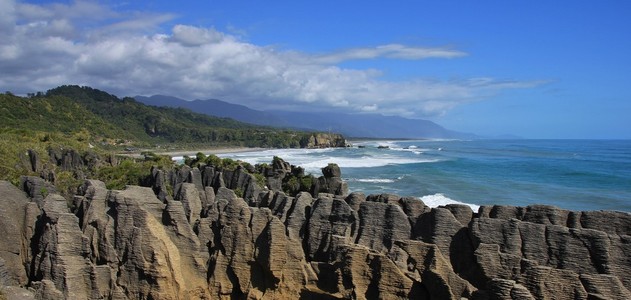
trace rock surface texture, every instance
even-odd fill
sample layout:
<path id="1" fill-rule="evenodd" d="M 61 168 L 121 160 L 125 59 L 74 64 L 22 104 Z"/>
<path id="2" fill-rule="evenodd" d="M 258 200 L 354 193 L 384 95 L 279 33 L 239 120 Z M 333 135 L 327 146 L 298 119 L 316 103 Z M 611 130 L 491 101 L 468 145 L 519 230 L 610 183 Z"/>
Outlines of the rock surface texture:
<path id="1" fill-rule="evenodd" d="M 108 190 L 103 182 L 88 180 L 81 186 L 70 205 L 49 186 L 35 178 L 24 178 L 20 188 L 0 181 L 0 280 L 7 294 L 30 299 L 631 299 L 631 214 L 604 211 L 576 212 L 549 206 L 512 207 L 508 206 L 484 206 L 476 214 L 467 206 L 458 205 L 430 208 L 417 199 L 386 194 L 376 195 L 348 194 L 337 166 L 327 166 L 313 193 L 303 191 L 292 197 L 279 190 L 255 186 L 256 179 L 243 169 L 223 173 L 209 166 L 196 168 L 184 167 L 168 174 L 153 169 L 151 187 L 128 186 L 125 190 Z M 165 190 L 166 182 L 173 186 L 173 196 Z M 71 154 L 67 161 L 70 166 L 75 163 Z M 37 191 L 46 187 L 45 196 Z"/>

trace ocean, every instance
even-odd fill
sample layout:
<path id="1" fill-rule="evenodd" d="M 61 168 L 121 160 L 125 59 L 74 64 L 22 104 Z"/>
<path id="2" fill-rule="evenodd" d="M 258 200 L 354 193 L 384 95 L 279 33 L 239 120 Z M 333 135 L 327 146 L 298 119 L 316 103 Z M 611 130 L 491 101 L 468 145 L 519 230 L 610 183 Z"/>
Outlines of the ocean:
<path id="1" fill-rule="evenodd" d="M 355 141 L 352 148 L 310 149 L 282 149 L 222 154 L 218 156 L 242 160 L 253 164 L 270 162 L 274 156 L 279 156 L 289 163 L 303 167 L 308 172 L 316 176 L 321 176 L 320 169 L 330 163 L 337 163 L 341 169 L 343 179 L 347 181 L 351 192 L 362 192 L 368 194 L 390 193 L 399 195 L 416 197 L 433 207 L 453 203 L 464 203 L 476 210 L 482 205 L 504 205 L 525 206 L 533 204 L 552 205 L 571 210 L 615 210 L 631 212 L 631 140 L 521 140 L 407 140 L 385 141 Z"/>

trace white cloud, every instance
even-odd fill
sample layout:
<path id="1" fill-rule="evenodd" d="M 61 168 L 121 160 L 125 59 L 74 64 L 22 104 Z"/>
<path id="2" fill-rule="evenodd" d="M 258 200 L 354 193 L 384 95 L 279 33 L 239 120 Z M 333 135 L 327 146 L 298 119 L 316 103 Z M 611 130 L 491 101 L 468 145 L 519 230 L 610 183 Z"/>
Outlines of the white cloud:
<path id="1" fill-rule="evenodd" d="M 432 58 L 455 58 L 468 55 L 461 51 L 453 50 L 446 48 L 413 47 L 397 44 L 389 44 L 370 48 L 357 48 L 341 51 L 334 53 L 316 56 L 312 57 L 314 62 L 322 63 L 333 64 L 348 60 L 369 59 L 381 58 L 379 57 L 413 60 Z"/>
<path id="2" fill-rule="evenodd" d="M 14 5 L 18 13 L 18 17 L 28 21 L 30 21 L 55 18 L 53 19 L 92 20 L 102 20 L 117 17 L 119 14 L 107 7 L 102 5 L 95 1 L 75 0 L 71 4 L 55 3 L 40 5 L 25 3 L 19 3 Z M 16 1 L 10 1 L 14 3 Z"/>
<path id="3" fill-rule="evenodd" d="M 172 31 L 172 40 L 178 42 L 185 46 L 200 46 L 205 44 L 214 43 L 218 43 L 222 41 L 225 35 L 213 29 L 207 29 L 190 26 L 182 25 L 176 25 Z"/>
<path id="4" fill-rule="evenodd" d="M 0 0 L 0 32 L 6 32 L 10 34 L 12 30 L 13 26 L 15 22 L 15 2 L 12 0 Z"/>
<path id="5" fill-rule="evenodd" d="M 491 78 L 474 78 L 455 81 L 423 80 L 386 81 L 379 70 L 360 70 L 339 67 L 335 64 L 348 60 L 384 58 L 414 60 L 433 58 L 447 59 L 465 56 L 464 52 L 446 48 L 416 47 L 394 44 L 352 49 L 325 54 L 313 55 L 296 51 L 282 51 L 272 47 L 256 45 L 241 40 L 237 37 L 211 28 L 203 28 L 180 24 L 165 31 L 159 27 L 175 17 L 170 14 L 153 14 L 134 12 L 117 12 L 93 2 L 76 1 L 69 5 L 56 4 L 42 5 L 26 4 L 0 0 L 0 29 L 4 35 L 0 42 L 0 90 L 9 90 L 19 93 L 43 91 L 61 84 L 79 84 L 93 86 L 122 96 L 165 94 L 191 99 L 219 98 L 261 109 L 288 108 L 332 109 L 361 112 L 376 112 L 413 117 L 443 114 L 458 105 L 508 89 L 530 87 L 540 82 L 498 81 Z M 85 16 L 98 15 L 96 20 Z"/>
<path id="6" fill-rule="evenodd" d="M 100 28 L 92 32 L 93 38 L 98 39 L 102 39 L 104 35 L 115 35 L 119 36 L 123 35 L 127 36 L 137 34 L 151 34 L 151 32 L 157 31 L 162 23 L 169 21 L 175 18 L 175 15 L 169 14 L 133 14 L 131 18 L 121 20 Z"/>
<path id="7" fill-rule="evenodd" d="M 377 111 L 378 107 L 376 104 L 372 104 L 370 105 L 366 105 L 361 107 L 360 110 L 366 112 L 372 112 Z"/>
<path id="8" fill-rule="evenodd" d="M 48 18 L 52 17 L 54 13 L 50 10 L 38 5 L 29 4 L 25 3 L 20 5 L 16 7 L 15 1 L 10 1 L 13 2 L 12 8 L 15 12 L 16 8 L 17 10 L 18 15 L 23 19 L 31 21 L 34 20 L 39 20 Z"/>

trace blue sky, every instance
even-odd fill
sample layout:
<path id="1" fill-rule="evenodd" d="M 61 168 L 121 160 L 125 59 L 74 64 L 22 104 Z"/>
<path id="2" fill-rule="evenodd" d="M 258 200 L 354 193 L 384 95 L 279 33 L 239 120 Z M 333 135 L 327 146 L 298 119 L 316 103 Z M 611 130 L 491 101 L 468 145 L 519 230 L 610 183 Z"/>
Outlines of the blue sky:
<path id="1" fill-rule="evenodd" d="M 300 109 L 379 113 L 432 120 L 450 129 L 486 135 L 512 134 L 530 138 L 631 138 L 631 57 L 631 1 L 396 1 L 324 1 L 312 2 L 290 1 L 127 1 L 0 1 L 0 31 L 4 37 L 0 43 L 0 89 L 23 93 L 48 89 L 60 84 L 85 84 L 123 96 L 165 94 L 188 99 L 216 98 L 258 109 Z"/>

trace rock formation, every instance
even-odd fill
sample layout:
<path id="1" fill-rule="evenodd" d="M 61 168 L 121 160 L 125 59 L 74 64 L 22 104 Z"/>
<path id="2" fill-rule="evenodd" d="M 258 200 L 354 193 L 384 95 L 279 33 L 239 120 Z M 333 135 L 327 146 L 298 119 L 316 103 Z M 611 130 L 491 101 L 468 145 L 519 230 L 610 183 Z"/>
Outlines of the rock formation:
<path id="1" fill-rule="evenodd" d="M 318 148 L 341 147 L 347 147 L 351 144 L 347 142 L 342 135 L 330 133 L 316 133 L 311 135 L 307 138 L 300 141 L 300 146 L 303 148 Z"/>
<path id="2" fill-rule="evenodd" d="M 337 166 L 331 165 L 324 169 L 313 190 L 291 195 L 281 191 L 284 176 L 295 173 L 290 165 L 280 161 L 269 169 L 267 189 L 257 185 L 255 176 L 241 168 L 231 171 L 221 171 L 211 166 L 183 167 L 173 173 L 154 169 L 148 187 L 129 186 L 122 190 L 108 190 L 103 182 L 87 179 L 70 202 L 59 195 L 51 184 L 35 177 L 24 177 L 19 187 L 0 181 L 0 280 L 6 293 L 41 299 L 461 299 L 631 299 L 631 215 L 623 212 L 603 211 L 575 212 L 548 206 L 484 206 L 474 213 L 468 206 L 458 205 L 430 208 L 418 199 L 387 194 L 379 195 L 348 194 Z M 70 153 L 64 156 L 69 166 L 78 164 Z"/>

